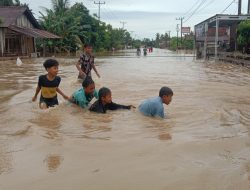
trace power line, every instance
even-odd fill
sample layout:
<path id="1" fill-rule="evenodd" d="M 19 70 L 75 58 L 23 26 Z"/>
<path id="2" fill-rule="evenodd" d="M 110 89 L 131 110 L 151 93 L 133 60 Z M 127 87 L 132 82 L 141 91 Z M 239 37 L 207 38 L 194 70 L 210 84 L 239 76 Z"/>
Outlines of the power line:
<path id="1" fill-rule="evenodd" d="M 94 5 L 92 0 L 85 0 L 84 3 L 84 4 L 89 11 L 91 12 L 95 12 L 97 9 L 95 5 Z"/>
<path id="2" fill-rule="evenodd" d="M 179 28 L 179 24 L 178 23 L 176 27 L 177 37 L 177 50 L 179 45 L 178 42 L 178 34 L 180 30 Z"/>
<path id="3" fill-rule="evenodd" d="M 104 7 L 102 12 L 104 16 L 105 14 L 105 18 L 110 19 L 112 18 L 112 16 L 109 11 L 107 11 Z"/>
<path id="4" fill-rule="evenodd" d="M 198 6 L 196 8 L 189 16 L 184 22 L 184 23 L 188 21 L 188 20 L 192 18 L 192 17 L 200 8 L 202 6 L 206 3 L 207 0 L 202 0 Z"/>
<path id="5" fill-rule="evenodd" d="M 183 16 L 190 14 L 188 13 L 191 12 L 194 7 L 198 4 L 200 0 L 197 0 L 193 5 Z"/>
<path id="6" fill-rule="evenodd" d="M 181 46 L 182 44 L 182 31 L 183 21 L 184 17 L 179 17 L 181 18 L 176 18 L 176 20 L 180 20 L 181 22 L 181 31 L 180 29 L 181 33 Z"/>
<path id="7" fill-rule="evenodd" d="M 206 4 L 207 5 L 203 4 L 205 5 L 196 13 L 199 13 L 205 9 L 205 8 L 209 8 L 207 7 L 209 6 L 216 0 L 211 0 L 211 1 Z"/>
<path id="8" fill-rule="evenodd" d="M 235 4 L 235 0 L 234 0 L 220 13 L 223 14 L 234 2 Z"/>
<path id="9" fill-rule="evenodd" d="M 103 8 L 106 13 L 111 17 L 109 18 L 116 18 L 114 19 L 119 20 L 118 16 L 114 13 L 113 12 L 113 11 L 106 7 L 107 8 Z"/>

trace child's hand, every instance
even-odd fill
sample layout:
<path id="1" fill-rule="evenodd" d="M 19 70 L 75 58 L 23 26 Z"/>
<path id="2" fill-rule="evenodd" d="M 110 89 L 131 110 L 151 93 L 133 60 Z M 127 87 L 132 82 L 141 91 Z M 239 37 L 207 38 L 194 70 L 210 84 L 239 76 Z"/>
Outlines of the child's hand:
<path id="1" fill-rule="evenodd" d="M 85 77 L 87 75 L 81 70 L 80 69 L 79 73 L 81 77 Z"/>
<path id="2" fill-rule="evenodd" d="M 34 96 L 32 99 L 33 102 L 35 102 L 37 98 L 37 96 Z"/>
<path id="3" fill-rule="evenodd" d="M 73 101 L 73 97 L 71 96 L 69 96 L 67 100 L 71 102 Z"/>
<path id="4" fill-rule="evenodd" d="M 65 95 L 65 96 L 62 97 L 66 100 L 69 100 L 70 102 L 71 98 L 71 97 Z"/>
<path id="5" fill-rule="evenodd" d="M 135 110 L 136 107 L 132 105 L 129 105 L 131 110 L 131 108 L 134 108 Z"/>
<path id="6" fill-rule="evenodd" d="M 96 73 L 99 79 L 101 76 L 98 74 L 100 73 Z"/>

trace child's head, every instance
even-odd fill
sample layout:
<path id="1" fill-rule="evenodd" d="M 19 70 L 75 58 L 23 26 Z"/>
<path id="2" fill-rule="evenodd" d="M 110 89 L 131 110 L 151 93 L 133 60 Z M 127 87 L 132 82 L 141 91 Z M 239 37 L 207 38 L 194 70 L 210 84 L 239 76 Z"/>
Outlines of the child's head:
<path id="1" fill-rule="evenodd" d="M 112 97 L 111 90 L 109 88 L 103 87 L 99 90 L 98 96 L 99 94 L 99 100 L 104 104 L 111 103 L 112 101 Z"/>
<path id="2" fill-rule="evenodd" d="M 95 84 L 92 78 L 88 76 L 87 76 L 82 83 L 83 88 L 85 92 L 85 94 L 93 94 L 95 89 Z"/>
<path id="3" fill-rule="evenodd" d="M 58 72 L 58 68 L 59 64 L 57 60 L 51 59 L 47 59 L 43 64 L 43 65 L 48 73 L 54 76 L 56 76 Z"/>
<path id="4" fill-rule="evenodd" d="M 163 104 L 164 102 L 167 106 L 172 100 L 173 93 L 172 89 L 171 89 L 168 87 L 165 86 L 161 88 L 159 92 L 159 96 L 162 98 Z"/>
<path id="5" fill-rule="evenodd" d="M 90 44 L 86 44 L 85 43 L 84 48 L 85 53 L 90 54 L 92 53 L 92 45 Z"/>

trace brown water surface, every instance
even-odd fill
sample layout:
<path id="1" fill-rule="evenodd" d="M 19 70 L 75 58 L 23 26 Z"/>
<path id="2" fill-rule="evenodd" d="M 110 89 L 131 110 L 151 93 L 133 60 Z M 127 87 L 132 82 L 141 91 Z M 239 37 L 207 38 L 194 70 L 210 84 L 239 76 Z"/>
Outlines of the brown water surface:
<path id="1" fill-rule="evenodd" d="M 91 113 L 67 102 L 59 96 L 60 106 L 43 111 L 38 108 L 38 102 L 31 102 L 39 75 L 45 73 L 42 63 L 45 59 L 23 60 L 22 67 L 17 67 L 14 61 L 0 62 L 0 190 L 43 190 L 47 189 L 60 190 L 97 190 L 101 189 L 112 190 L 142 189 L 147 190 L 202 190 L 232 190 L 236 189 L 245 190 L 250 190 L 250 69 L 235 65 L 211 62 L 207 63 L 194 61 L 192 57 L 178 57 L 169 51 L 157 49 L 146 57 L 136 57 L 134 53 L 129 52 L 119 53 L 119 56 L 100 57 L 96 59 L 97 68 L 102 76 L 100 80 L 93 74 L 97 88 L 104 86 L 111 88 L 114 102 L 138 106 L 143 99 L 158 95 L 161 86 L 166 85 L 173 89 L 174 95 L 172 103 L 164 108 L 168 118 L 163 120 L 155 118 L 147 118 L 141 115 L 137 110 L 109 112 L 105 115 Z M 76 79 L 77 71 L 74 65 L 77 59 L 60 59 L 60 70 L 59 75 L 63 78 L 60 87 L 68 96 L 82 85 Z"/>

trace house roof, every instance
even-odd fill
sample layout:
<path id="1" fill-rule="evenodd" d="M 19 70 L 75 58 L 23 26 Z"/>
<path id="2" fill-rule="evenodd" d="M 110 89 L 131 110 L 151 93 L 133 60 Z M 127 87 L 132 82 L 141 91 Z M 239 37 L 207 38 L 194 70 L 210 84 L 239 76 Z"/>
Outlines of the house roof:
<path id="1" fill-rule="evenodd" d="M 250 20 L 250 15 L 235 15 L 221 14 L 217 14 L 213 16 L 195 25 L 195 27 L 200 26 L 198 25 L 202 25 L 207 22 L 207 23 L 211 25 L 215 25 L 216 21 L 216 19 L 220 20 L 220 26 L 221 24 L 226 25 L 230 25 L 230 24 L 239 22 L 243 20 Z"/>
<path id="2" fill-rule="evenodd" d="M 29 36 L 36 38 L 46 38 L 57 39 L 62 38 L 58 36 L 49 32 L 46 32 L 48 31 L 38 29 L 30 28 L 19 27 L 15 25 L 12 25 L 8 27 L 9 29 L 18 33 L 19 33 Z"/>
<path id="3" fill-rule="evenodd" d="M 8 27 L 11 25 L 15 24 L 17 18 L 24 14 L 26 15 L 29 20 L 33 25 L 36 28 L 41 28 L 39 24 L 35 18 L 32 13 L 28 8 L 29 7 L 23 6 L 0 6 L 0 17 L 2 21 L 2 24 L 0 24 L 0 27 Z"/>

